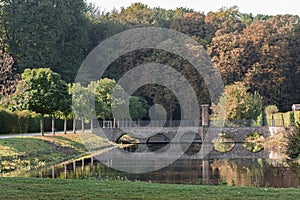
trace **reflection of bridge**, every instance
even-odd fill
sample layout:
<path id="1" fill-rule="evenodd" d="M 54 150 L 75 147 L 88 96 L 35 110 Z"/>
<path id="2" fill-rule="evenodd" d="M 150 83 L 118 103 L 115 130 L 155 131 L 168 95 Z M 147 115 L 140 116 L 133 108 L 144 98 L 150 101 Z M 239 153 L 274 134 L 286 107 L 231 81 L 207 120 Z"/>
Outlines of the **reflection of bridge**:
<path id="1" fill-rule="evenodd" d="M 105 138 L 117 143 L 119 138 L 126 134 L 138 139 L 137 148 L 134 152 L 136 153 L 151 152 L 154 148 L 148 148 L 152 145 L 158 145 L 165 144 L 164 150 L 167 151 L 169 145 L 181 145 L 183 149 L 187 150 L 194 147 L 197 142 L 199 148 L 194 148 L 191 153 L 187 153 L 183 155 L 183 158 L 190 159 L 197 159 L 202 158 L 206 159 L 225 158 L 269 158 L 270 152 L 264 150 L 254 153 L 249 151 L 243 146 L 245 137 L 256 132 L 265 138 L 265 139 L 276 133 L 285 131 L 285 129 L 281 127 L 247 127 L 225 128 L 213 128 L 191 127 L 184 127 L 179 129 L 175 127 L 166 127 L 162 128 L 152 127 L 137 127 L 133 128 L 113 129 L 102 129 L 105 133 Z M 217 136 L 220 133 L 228 133 L 234 140 L 234 147 L 228 152 L 219 152 L 214 149 L 213 138 Z M 176 152 L 173 152 L 169 155 L 176 154 Z"/>

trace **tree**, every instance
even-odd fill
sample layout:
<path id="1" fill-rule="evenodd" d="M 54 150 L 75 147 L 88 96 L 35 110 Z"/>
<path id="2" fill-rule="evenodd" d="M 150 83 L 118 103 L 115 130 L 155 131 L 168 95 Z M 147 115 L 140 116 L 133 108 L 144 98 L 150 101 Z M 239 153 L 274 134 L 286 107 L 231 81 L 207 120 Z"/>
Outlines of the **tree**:
<path id="1" fill-rule="evenodd" d="M 251 91 L 258 91 L 262 95 L 263 99 L 265 105 L 275 104 L 280 106 L 280 100 L 284 95 L 283 89 L 285 84 L 286 75 L 285 74 L 285 69 L 286 63 L 288 56 L 286 51 L 282 51 L 281 49 L 285 48 L 286 43 L 282 40 L 280 35 L 275 32 L 277 31 L 273 29 L 270 24 L 262 22 L 254 22 L 246 28 L 243 33 L 242 39 L 242 43 L 245 44 L 250 43 L 254 47 L 253 51 L 258 56 L 252 57 L 248 57 L 250 58 L 247 66 L 248 70 L 243 79 L 244 83 L 251 88 Z"/>
<path id="2" fill-rule="evenodd" d="M 50 0 L 22 1 L 1 1 L 0 7 L 1 11 L 1 24 L 4 29 L 4 43 L 7 43 L 9 49 L 16 61 L 16 67 L 20 73 L 27 67 L 36 68 L 43 66 L 51 66 L 52 70 L 60 73 L 63 79 L 70 82 L 74 80 L 77 71 L 84 58 L 88 44 L 87 30 L 88 22 L 84 14 L 86 7 L 85 1 L 81 0 L 68 0 L 54 1 Z"/>
<path id="3" fill-rule="evenodd" d="M 68 84 L 68 95 L 65 96 L 64 101 L 61 102 L 60 106 L 60 110 L 59 110 L 55 113 L 55 117 L 59 118 L 63 120 L 64 120 L 64 134 L 68 133 L 67 132 L 67 120 L 72 118 L 73 117 L 72 112 L 72 103 L 71 88 L 71 84 Z"/>
<path id="4" fill-rule="evenodd" d="M 83 87 L 80 83 L 74 83 L 72 86 L 71 90 L 72 96 L 72 104 L 73 120 L 74 118 L 73 125 L 73 131 L 75 134 L 76 130 L 76 119 L 80 119 L 81 121 L 81 126 L 82 130 L 80 131 L 84 132 L 84 124 L 85 120 L 89 120 L 93 114 L 93 102 L 92 101 L 94 93 L 90 90 L 90 88 Z"/>
<path id="5" fill-rule="evenodd" d="M 112 106 L 112 104 L 111 103 L 113 90 L 116 85 L 116 83 L 114 80 L 106 78 L 102 79 L 101 79 L 96 82 L 95 90 L 96 106 L 96 111 L 97 117 L 104 120 L 107 119 L 113 119 Z"/>
<path id="6" fill-rule="evenodd" d="M 147 101 L 141 97 L 133 96 L 131 96 L 129 102 L 129 110 L 131 118 L 134 120 L 142 119 L 144 117 L 148 114 L 149 106 L 147 103 Z"/>
<path id="7" fill-rule="evenodd" d="M 149 107 L 146 100 L 141 97 L 133 96 L 128 96 L 120 85 L 116 84 L 116 82 L 112 79 L 105 78 L 99 80 L 95 83 L 90 83 L 95 85 L 95 91 L 94 89 L 95 97 L 96 111 L 97 117 L 104 120 L 107 119 L 113 119 L 117 116 L 121 120 L 124 116 L 124 111 L 119 108 L 126 108 L 121 105 L 125 105 L 126 101 L 129 101 L 129 111 L 130 117 L 134 120 L 140 119 L 146 116 L 148 112 Z M 114 110 L 117 113 L 113 113 Z"/>
<path id="8" fill-rule="evenodd" d="M 23 104 L 23 108 L 25 107 L 29 110 L 41 114 L 40 126 L 41 128 L 41 134 L 44 135 L 44 114 L 54 115 L 55 111 L 63 110 L 62 105 L 68 95 L 68 87 L 66 83 L 60 79 L 60 75 L 52 71 L 48 68 L 40 68 L 38 69 L 26 69 L 21 75 L 22 79 L 18 85 L 18 87 L 25 87 L 26 88 L 23 94 L 21 94 L 27 97 L 20 102 Z"/>
<path id="9" fill-rule="evenodd" d="M 241 82 L 237 82 L 234 84 L 226 86 L 224 93 L 222 95 L 218 104 L 212 106 L 213 113 L 212 120 L 225 120 L 227 124 L 242 125 L 250 124 L 246 122 L 256 120 L 259 115 L 261 114 L 262 110 L 262 100 L 259 94 L 257 93 L 252 94 L 248 92 L 248 88 Z"/>
<path id="10" fill-rule="evenodd" d="M 205 47 L 207 43 L 206 38 L 205 31 L 205 23 L 204 18 L 205 20 L 205 16 L 203 13 L 193 12 L 192 13 L 188 13 L 184 15 L 180 18 L 175 18 L 172 22 L 170 26 L 171 29 L 181 32 L 191 37 L 192 37 L 199 42 Z"/>
<path id="11" fill-rule="evenodd" d="M 7 96 L 12 94 L 15 91 L 17 83 L 19 79 L 19 75 L 15 73 L 15 69 L 16 70 L 13 66 L 14 62 L 13 58 L 6 52 L 0 51 L 0 99 Z"/>
<path id="12" fill-rule="evenodd" d="M 212 38 L 216 36 L 220 36 L 225 34 L 236 33 L 240 32 L 244 29 L 245 25 L 241 22 L 240 15 L 241 15 L 236 6 L 232 6 L 234 7 L 226 8 L 222 8 L 217 12 L 208 12 L 205 18 L 206 28 L 206 35 L 208 43 L 208 44 L 211 42 Z"/>
<path id="13" fill-rule="evenodd" d="M 297 24 L 299 24 L 299 17 L 285 15 L 271 17 L 264 20 L 255 20 L 241 31 L 222 34 L 220 35 L 216 34 L 208 48 L 208 52 L 216 66 L 221 73 L 226 85 L 232 84 L 237 81 L 242 81 L 249 87 L 252 92 L 257 91 L 263 98 L 264 105 L 277 104 L 281 110 L 287 110 L 295 97 L 296 91 L 299 90 L 296 83 L 298 73 L 297 66 L 297 51 L 299 44 L 297 37 Z"/>

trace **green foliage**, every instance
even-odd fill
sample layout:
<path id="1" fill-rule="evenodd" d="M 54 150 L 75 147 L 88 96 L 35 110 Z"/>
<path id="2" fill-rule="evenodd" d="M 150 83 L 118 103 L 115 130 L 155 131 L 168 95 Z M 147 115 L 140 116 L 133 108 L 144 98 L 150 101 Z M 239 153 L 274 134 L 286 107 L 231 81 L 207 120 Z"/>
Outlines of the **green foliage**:
<path id="1" fill-rule="evenodd" d="M 141 119 L 147 115 L 150 106 L 148 105 L 146 100 L 140 97 L 132 96 L 129 101 L 129 109 L 130 115 L 132 119 L 132 120 L 136 120 Z"/>
<path id="2" fill-rule="evenodd" d="M 96 109 L 97 117 L 103 119 L 111 119 L 113 118 L 112 107 L 112 100 L 113 96 L 112 96 L 114 88 L 116 87 L 120 87 L 117 89 L 121 90 L 120 86 L 116 86 L 116 82 L 114 80 L 106 78 L 97 81 L 95 90 L 96 100 Z M 118 104 L 122 104 L 122 98 L 115 101 Z M 119 102 L 117 101 L 120 100 Z"/>
<path id="3" fill-rule="evenodd" d="M 268 105 L 267 107 L 266 105 L 265 111 L 266 115 L 272 115 L 276 113 L 278 113 L 278 111 L 279 111 L 277 106 L 275 105 Z"/>
<path id="4" fill-rule="evenodd" d="M 27 67 L 36 68 L 46 66 L 59 73 L 63 79 L 72 82 L 82 61 L 91 50 L 102 41 L 113 35 L 135 27 L 155 26 L 174 29 L 186 34 L 199 42 L 207 49 L 216 67 L 220 72 L 226 86 L 241 81 L 247 86 L 252 93 L 257 92 L 261 95 L 264 105 L 276 104 L 283 111 L 289 110 L 289 105 L 299 101 L 298 95 L 300 91 L 299 74 L 300 31 L 299 16 L 295 15 L 280 15 L 272 16 L 241 13 L 236 6 L 228 8 L 221 8 L 218 12 L 200 13 L 188 8 L 178 8 L 174 10 L 168 10 L 161 8 L 153 8 L 141 3 L 135 3 L 126 8 L 109 12 L 100 12 L 99 9 L 87 6 L 84 0 L 64 0 L 60 1 L 42 0 L 40 1 L 2 1 L 0 6 L 1 12 L 0 26 L 1 44 L 15 59 L 15 66 L 20 73 Z M 105 76 L 117 80 L 130 69 L 141 64 L 149 62 L 156 62 L 168 65 L 182 73 L 190 82 L 198 97 L 199 104 L 210 103 L 210 97 L 206 86 L 200 75 L 195 72 L 192 66 L 181 58 L 168 52 L 141 49 L 122 56 L 115 61 L 107 70 Z M 143 91 L 139 90 L 134 95 L 143 97 L 151 104 L 161 103 L 166 109 L 169 117 L 180 107 L 170 91 L 162 87 L 145 86 Z M 9 96 L 1 106 L 13 110 L 26 109 L 25 103 L 27 96 L 20 96 L 18 100 Z M 17 90 L 20 95 L 24 89 L 24 85 Z M 109 119 L 112 114 L 108 113 L 102 116 Z M 176 80 L 167 80 L 172 81 L 176 84 Z M 162 45 L 168 45 L 167 41 Z M 17 101 L 21 103 L 11 103 Z M 102 109 L 106 109 L 104 105 Z"/>
<path id="5" fill-rule="evenodd" d="M 75 118 L 84 119 L 89 119 L 92 115 L 93 110 L 92 106 L 94 102 L 90 102 L 92 101 L 93 94 L 91 90 L 82 86 L 78 83 L 76 83 L 72 85 L 70 93 L 71 91 L 72 95 L 72 111 Z"/>
<path id="6" fill-rule="evenodd" d="M 264 137 L 258 133 L 256 131 L 255 133 L 247 135 L 246 137 L 243 145 L 246 149 L 248 151 L 255 153 L 260 151 L 264 149 Z"/>
<path id="7" fill-rule="evenodd" d="M 68 87 L 66 83 L 60 79 L 60 75 L 52 71 L 48 68 L 40 68 L 38 69 L 26 69 L 22 75 L 22 82 L 26 85 L 26 89 L 23 95 L 28 96 L 28 99 L 23 103 L 27 106 L 29 110 L 39 113 L 43 114 L 52 114 L 56 111 L 61 110 L 61 106 L 62 106 L 65 99 L 68 95 Z"/>
<path id="8" fill-rule="evenodd" d="M 19 131 L 18 123 L 16 124 L 12 122 L 18 122 L 18 118 L 17 114 L 13 113 L 10 111 L 4 110 L 0 110 L 0 127 L 1 133 L 6 133 L 4 134 L 10 133 L 14 133 Z"/>
<path id="9" fill-rule="evenodd" d="M 0 109 L 0 134 L 6 134 L 23 133 L 38 132 L 40 129 L 40 123 L 41 115 L 27 110 L 17 111 L 14 112 L 7 110 Z M 45 130 L 46 131 L 50 131 L 51 129 L 51 117 L 47 116 L 44 118 Z M 61 120 L 56 120 L 56 129 L 59 130 L 63 130 L 63 121 Z M 72 127 L 68 126 L 69 130 Z"/>
<path id="10" fill-rule="evenodd" d="M 85 54 L 85 50 L 88 44 L 87 35 L 88 22 L 84 14 L 86 7 L 85 1 L 81 0 L 63 0 L 59 1 L 45 0 L 39 1 L 1 1 L 1 24 L 4 30 L 3 39 L 5 43 L 9 46 L 9 50 L 14 56 L 18 70 L 22 72 L 26 67 L 38 68 L 42 66 L 50 66 L 52 70 L 59 72 L 62 75 L 63 79 L 71 82 L 75 79 L 76 72 L 84 58 Z"/>
<path id="11" fill-rule="evenodd" d="M 248 123 L 249 121 L 256 120 L 261 113 L 262 104 L 262 100 L 259 94 L 256 93 L 252 94 L 248 92 L 248 88 L 241 83 L 239 82 L 232 85 L 226 86 L 225 90 L 220 99 L 218 104 L 212 106 L 213 113 L 212 118 L 214 120 L 226 120 L 226 122 L 238 125 L 242 125 L 244 122 Z"/>
<path id="12" fill-rule="evenodd" d="M 257 119 L 254 123 L 253 125 L 256 126 L 263 126 L 264 124 L 264 116 L 263 118 L 264 114 L 262 112 L 257 118 Z"/>
<path id="13" fill-rule="evenodd" d="M 290 112 L 280 113 L 276 113 L 271 115 L 267 115 L 266 117 L 266 121 L 268 126 L 272 126 L 273 125 L 272 121 L 273 121 L 275 126 L 283 126 L 287 127 L 295 125 L 296 123 L 300 123 L 300 111 L 288 111 Z"/>
<path id="14" fill-rule="evenodd" d="M 94 92 L 95 98 L 95 102 L 96 116 L 101 119 L 111 119 L 113 118 L 124 119 L 124 110 L 129 108 L 129 114 L 133 120 L 141 119 L 141 118 L 145 117 L 148 112 L 149 107 L 147 103 L 143 98 L 134 96 L 130 96 L 130 97 L 126 94 L 121 86 L 116 84 L 115 80 L 106 78 L 99 80 L 95 82 L 90 83 L 89 88 Z M 126 102 L 129 102 L 129 105 L 125 105 Z"/>
<path id="15" fill-rule="evenodd" d="M 294 114 L 296 113 L 292 112 L 289 112 L 289 124 L 292 126 L 296 125 L 295 124 L 295 115 Z"/>
<path id="16" fill-rule="evenodd" d="M 300 123 L 297 123 L 296 125 L 292 127 L 288 130 L 288 134 L 286 136 L 287 140 L 288 138 L 287 150 L 286 152 L 289 157 L 293 159 L 298 158 L 296 157 L 300 156 Z"/>
<path id="17" fill-rule="evenodd" d="M 225 133 L 222 133 L 218 134 L 215 138 L 214 137 L 212 141 L 214 144 L 214 150 L 218 151 L 223 153 L 231 151 L 235 145 L 235 141 L 233 137 L 229 134 Z"/>
<path id="18" fill-rule="evenodd" d="M 18 80 L 19 79 L 19 75 L 15 73 L 15 70 L 17 70 L 13 67 L 14 61 L 11 55 L 10 56 L 7 52 L 3 52 L 1 49 L 0 51 L 0 99 L 6 97 L 11 94 L 15 91 Z M 0 46 L 1 48 L 1 44 Z"/>

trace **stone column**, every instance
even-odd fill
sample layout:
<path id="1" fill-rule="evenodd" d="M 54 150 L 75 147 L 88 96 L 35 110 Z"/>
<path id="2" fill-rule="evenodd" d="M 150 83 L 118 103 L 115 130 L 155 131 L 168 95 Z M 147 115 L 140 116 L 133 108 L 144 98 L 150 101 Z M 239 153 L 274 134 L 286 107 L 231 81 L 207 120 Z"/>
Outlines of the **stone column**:
<path id="1" fill-rule="evenodd" d="M 202 106 L 201 104 L 202 112 L 202 127 L 208 127 L 209 125 L 209 112 L 208 114 L 209 109 L 209 105 L 207 104 L 203 104 Z"/>
<path id="2" fill-rule="evenodd" d="M 209 161 L 207 160 L 203 160 L 202 163 L 202 181 L 204 185 L 210 185 L 210 171 L 209 167 L 210 169 Z"/>

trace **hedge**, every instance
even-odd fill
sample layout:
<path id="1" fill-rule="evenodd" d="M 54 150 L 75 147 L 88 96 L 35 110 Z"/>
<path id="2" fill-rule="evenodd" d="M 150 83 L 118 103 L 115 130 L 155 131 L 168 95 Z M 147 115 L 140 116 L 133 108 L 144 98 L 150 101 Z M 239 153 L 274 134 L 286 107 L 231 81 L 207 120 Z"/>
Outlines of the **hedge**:
<path id="1" fill-rule="evenodd" d="M 22 133 L 39 132 L 40 130 L 40 119 L 41 115 L 26 110 L 22 111 L 12 112 L 8 110 L 1 110 L 0 108 L 0 134 L 7 134 Z M 45 117 L 44 120 L 44 125 L 45 131 L 51 131 L 51 117 Z M 56 130 L 63 130 L 63 126 L 64 124 L 63 120 L 60 120 L 56 119 L 55 122 L 55 126 Z M 69 120 L 67 124 L 68 124 L 68 129 L 72 129 L 72 120 Z"/>
<path id="2" fill-rule="evenodd" d="M 300 111 L 289 111 L 291 112 L 282 113 L 278 113 L 271 115 L 267 115 L 266 120 L 266 124 L 269 126 L 282 126 L 287 127 L 292 125 L 296 123 L 300 123 Z"/>

